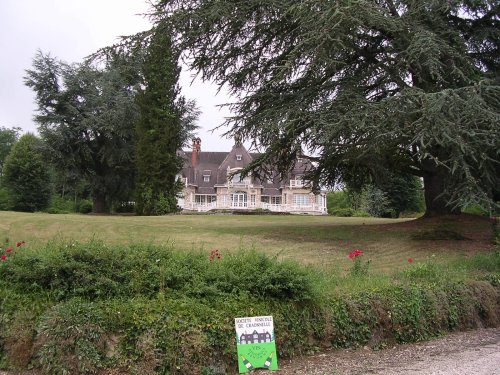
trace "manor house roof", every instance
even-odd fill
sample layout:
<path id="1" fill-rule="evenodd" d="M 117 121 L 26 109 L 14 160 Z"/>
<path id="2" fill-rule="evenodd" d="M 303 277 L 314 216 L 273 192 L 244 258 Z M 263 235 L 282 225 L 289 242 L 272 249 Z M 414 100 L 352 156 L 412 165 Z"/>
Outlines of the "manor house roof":
<path id="1" fill-rule="evenodd" d="M 261 155 L 257 153 L 249 153 L 241 143 L 236 143 L 230 152 L 223 152 L 201 151 L 201 140 L 197 138 L 193 140 L 193 147 L 192 151 L 183 151 L 178 154 L 184 158 L 185 162 L 182 173 L 184 178 L 187 178 L 187 185 L 196 186 L 198 194 L 215 194 L 215 187 L 227 184 L 228 175 L 246 167 L 256 158 Z M 282 179 L 278 178 L 260 180 L 252 177 L 252 183 L 255 187 L 259 187 L 263 188 L 262 194 L 272 196 L 280 194 L 280 188 L 289 183 L 290 180 L 302 175 L 310 164 L 307 160 L 306 162 L 297 163 L 290 175 Z"/>

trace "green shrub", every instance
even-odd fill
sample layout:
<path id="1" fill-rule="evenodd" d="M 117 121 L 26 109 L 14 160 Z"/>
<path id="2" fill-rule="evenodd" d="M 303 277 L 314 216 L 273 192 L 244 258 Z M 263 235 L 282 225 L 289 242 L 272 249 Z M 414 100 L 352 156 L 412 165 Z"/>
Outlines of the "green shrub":
<path id="1" fill-rule="evenodd" d="M 134 213 L 135 211 L 135 202 L 121 202 L 115 206 L 114 211 L 114 212 L 119 213 Z M 89 213 L 91 210 L 90 208 L 90 210 Z"/>
<path id="2" fill-rule="evenodd" d="M 342 210 L 351 210 L 351 206 L 348 197 L 347 193 L 343 191 L 334 191 L 332 192 L 328 192 L 327 197 L 327 210 L 330 215 L 337 216 L 352 216 L 350 215 L 345 215 L 335 214 L 334 212 L 338 211 L 342 212 Z"/>
<path id="3" fill-rule="evenodd" d="M 81 200 L 78 205 L 78 212 L 84 214 L 92 212 L 93 205 L 91 200 Z"/>
<path id="4" fill-rule="evenodd" d="M 150 296 L 166 290 L 178 291 L 190 296 L 200 297 L 233 294 L 243 292 L 258 296 L 266 296 L 279 299 L 304 300 L 314 298 L 314 287 L 307 272 L 294 262 L 280 262 L 263 254 L 255 252 L 243 252 L 233 255 L 224 255 L 221 260 L 210 262 L 209 255 L 204 253 L 185 253 L 173 251 L 172 246 L 156 246 L 110 247 L 99 241 L 92 241 L 84 244 L 73 242 L 58 244 L 50 244 L 40 251 L 32 252 L 27 249 L 19 254 L 9 262 L 9 267 L 0 267 L 0 276 L 12 281 L 17 288 L 31 292 L 43 290 L 55 293 L 58 300 L 80 297 L 95 299 L 134 294 Z"/>
<path id="5" fill-rule="evenodd" d="M 96 373 L 99 368 L 103 368 L 106 363 L 106 336 L 107 328 L 102 313 L 96 303 L 72 300 L 54 306 L 41 317 L 37 329 L 37 335 L 35 344 L 37 351 L 35 363 L 48 373 L 53 374 L 79 374 Z"/>
<path id="6" fill-rule="evenodd" d="M 87 244 L 73 243 L 69 243 L 56 245 L 50 244 L 42 251 L 34 252 L 27 250 L 19 253 L 10 261 L 8 266 L 0 270 L 0 275 L 6 277 L 14 282 L 16 286 L 24 290 L 32 292 L 42 290 L 54 292 L 57 299 L 62 300 L 77 296 L 89 298 L 95 298 L 118 295 L 125 286 L 121 284 L 127 279 L 127 257 L 118 258 L 125 253 L 117 249 L 108 252 L 106 246 L 98 242 L 91 242 Z"/>
<path id="7" fill-rule="evenodd" d="M 224 256 L 220 262 L 214 261 L 207 269 L 207 278 L 202 282 L 213 286 L 217 291 L 225 293 L 238 293 L 245 292 L 257 296 L 265 296 L 278 299 L 299 301 L 312 299 L 315 295 L 312 277 L 306 270 L 295 262 L 287 261 L 280 262 L 263 254 L 251 251 Z"/>
<path id="8" fill-rule="evenodd" d="M 340 217 L 349 217 L 353 216 L 354 212 L 354 210 L 349 208 L 342 208 L 338 209 L 333 209 L 328 211 L 330 215 Z"/>
<path id="9" fill-rule="evenodd" d="M 55 214 L 67 214 L 69 213 L 76 212 L 74 200 L 70 199 L 66 199 L 59 196 L 60 195 L 58 195 L 52 196 L 50 207 L 47 210 L 48 213 Z"/>
<path id="10" fill-rule="evenodd" d="M 388 197 L 387 193 L 376 187 L 371 185 L 367 185 L 363 190 L 363 211 L 365 211 L 370 215 L 376 217 L 380 217 L 385 216 L 389 217 L 393 216 L 393 211 L 390 205 L 391 203 Z"/>

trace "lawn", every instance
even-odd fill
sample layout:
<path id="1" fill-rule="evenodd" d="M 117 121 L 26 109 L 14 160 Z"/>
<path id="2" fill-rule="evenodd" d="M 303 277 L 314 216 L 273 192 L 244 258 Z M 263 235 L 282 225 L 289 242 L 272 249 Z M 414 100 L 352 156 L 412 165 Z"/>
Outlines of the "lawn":
<path id="1" fill-rule="evenodd" d="M 188 251 L 208 251 L 218 248 L 222 253 L 243 249 L 253 249 L 281 259 L 294 259 L 304 264 L 309 264 L 326 269 L 346 270 L 352 263 L 347 257 L 348 252 L 354 249 L 362 249 L 366 258 L 371 259 L 371 270 L 392 271 L 405 267 L 409 257 L 418 262 L 434 255 L 437 261 L 452 260 L 492 249 L 491 225 L 486 218 L 464 215 L 459 218 L 423 219 L 412 220 L 408 219 L 346 218 L 326 216 L 306 216 L 300 215 L 274 216 L 220 215 L 178 215 L 155 217 L 76 215 L 53 215 L 42 213 L 33 214 L 12 212 L 0 212 L 0 243 L 10 243 L 23 240 L 35 248 L 49 241 L 87 241 L 93 237 L 110 244 L 174 243 L 176 248 Z"/>

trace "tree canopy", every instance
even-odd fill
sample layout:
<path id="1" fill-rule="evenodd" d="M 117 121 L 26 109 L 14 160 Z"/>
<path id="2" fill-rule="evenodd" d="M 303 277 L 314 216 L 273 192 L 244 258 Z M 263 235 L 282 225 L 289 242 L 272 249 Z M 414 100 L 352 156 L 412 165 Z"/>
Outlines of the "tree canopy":
<path id="1" fill-rule="evenodd" d="M 134 128 L 138 113 L 135 101 L 136 90 L 134 86 L 137 82 L 129 62 L 125 65 L 121 60 L 107 61 L 104 67 L 90 61 L 71 65 L 39 52 L 33 60 L 33 69 L 27 71 L 25 83 L 35 91 L 38 113 L 35 118 L 39 125 L 39 132 L 49 147 L 56 166 L 64 169 L 69 166 L 74 169 L 91 184 L 94 212 L 107 212 L 113 200 L 127 199 L 133 190 L 134 174 Z"/>
<path id="2" fill-rule="evenodd" d="M 252 166 L 253 170 L 272 163 L 286 171 L 303 152 L 310 154 L 315 166 L 307 177 L 315 182 L 315 186 L 332 185 L 339 181 L 359 181 L 367 177 L 382 178 L 389 171 L 397 171 L 423 177 L 427 215 L 451 213 L 459 206 L 474 202 L 489 204 L 500 183 L 500 147 L 499 4 L 493 0 L 244 0 L 158 0 L 154 3 L 157 22 L 167 19 L 177 31 L 176 44 L 186 53 L 187 61 L 206 79 L 228 87 L 238 98 L 231 106 L 234 116 L 228 120 L 229 134 L 253 141 L 255 147 L 265 152 Z"/>
<path id="3" fill-rule="evenodd" d="M 4 176 L 2 180 L 3 185 L 8 189 L 10 200 L 10 208 L 17 211 L 34 212 L 48 207 L 50 201 L 51 191 L 51 185 L 49 169 L 45 159 L 44 161 L 42 140 L 29 133 L 22 136 L 17 143 L 15 143 L 5 161 Z"/>

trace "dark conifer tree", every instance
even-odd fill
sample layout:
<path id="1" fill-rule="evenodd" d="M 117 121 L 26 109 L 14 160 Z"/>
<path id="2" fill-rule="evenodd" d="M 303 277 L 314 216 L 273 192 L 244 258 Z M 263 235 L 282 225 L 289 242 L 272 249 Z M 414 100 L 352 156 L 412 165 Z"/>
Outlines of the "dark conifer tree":
<path id="1" fill-rule="evenodd" d="M 33 61 L 33 68 L 26 71 L 25 84 L 34 90 L 36 95 L 37 113 L 35 120 L 38 124 L 38 130 L 47 147 L 52 163 L 62 175 L 73 171 L 79 179 L 89 181 L 93 203 L 93 212 L 98 213 L 109 212 L 113 203 L 131 199 L 133 193 L 134 171 L 134 128 L 138 112 L 135 102 L 136 84 L 125 71 L 127 62 L 104 60 L 105 65 L 87 60 L 81 63 L 68 64 L 39 51 Z"/>
<path id="2" fill-rule="evenodd" d="M 22 136 L 17 143 L 15 143 L 5 161 L 3 183 L 8 191 L 12 209 L 18 211 L 32 212 L 44 209 L 48 207 L 50 201 L 51 191 L 51 185 L 49 169 L 47 163 L 44 159 L 42 149 L 42 141 L 32 134 L 29 133 Z"/>
<path id="3" fill-rule="evenodd" d="M 251 169 L 273 164 L 286 172 L 304 150 L 314 157 L 314 168 L 307 177 L 318 187 L 365 176 L 377 177 L 387 172 L 408 173 L 423 178 L 427 216 L 459 212 L 458 207 L 474 202 L 489 204 L 498 195 L 500 155 L 500 95 L 499 74 L 500 8 L 497 0 L 243 0 L 156 0 L 155 4 L 158 20 L 168 19 L 176 28 L 176 41 L 189 57 L 190 65 L 204 77 L 225 86 L 240 99 L 232 105 L 233 115 L 229 120 L 229 134 L 251 140 L 264 152 Z"/>
<path id="4" fill-rule="evenodd" d="M 187 135 L 183 118 L 185 107 L 183 99 L 179 94 L 178 80 L 180 69 L 177 63 L 178 53 L 172 49 L 170 31 L 162 22 L 151 33 L 142 71 L 144 78 L 145 89 L 138 94 L 137 101 L 140 111 L 140 117 L 136 127 L 137 144 L 136 149 L 136 165 L 137 169 L 136 190 L 136 212 L 140 215 L 159 215 L 177 211 L 177 204 L 176 195 L 181 191 L 177 177 L 182 167 L 183 160 L 177 153 L 181 148 Z"/>

